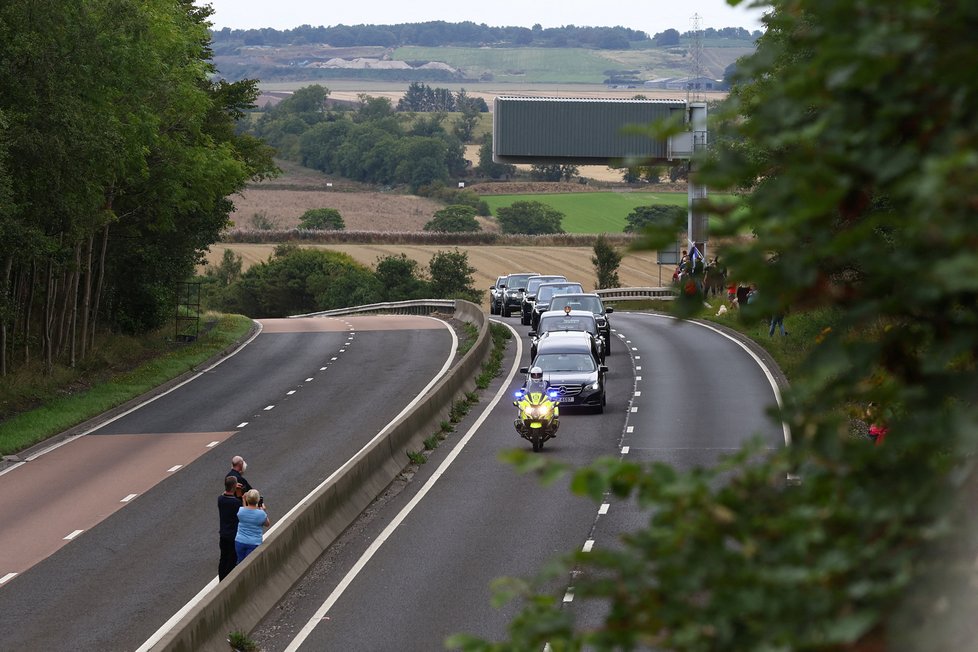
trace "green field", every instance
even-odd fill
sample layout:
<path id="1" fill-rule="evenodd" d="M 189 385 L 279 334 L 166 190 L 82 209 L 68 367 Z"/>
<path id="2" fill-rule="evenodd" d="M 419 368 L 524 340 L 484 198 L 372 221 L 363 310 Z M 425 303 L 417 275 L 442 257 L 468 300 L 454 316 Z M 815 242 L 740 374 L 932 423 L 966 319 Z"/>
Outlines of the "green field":
<path id="1" fill-rule="evenodd" d="M 658 204 L 687 206 L 688 198 L 686 192 L 584 192 L 582 193 L 551 194 L 497 195 L 486 195 L 482 197 L 489 205 L 494 215 L 498 208 L 508 206 L 517 201 L 538 201 L 552 207 L 565 215 L 562 225 L 567 233 L 601 233 L 622 232 L 627 223 L 626 217 L 635 207 Z"/>
<path id="2" fill-rule="evenodd" d="M 498 48 L 419 47 L 398 47 L 392 55 L 394 59 L 409 61 L 440 61 L 463 70 L 466 77 L 477 79 L 487 73 L 495 82 L 527 82 L 601 83 L 607 76 L 606 70 L 624 69 L 623 65 L 598 54 L 594 51 L 580 48 Z"/>

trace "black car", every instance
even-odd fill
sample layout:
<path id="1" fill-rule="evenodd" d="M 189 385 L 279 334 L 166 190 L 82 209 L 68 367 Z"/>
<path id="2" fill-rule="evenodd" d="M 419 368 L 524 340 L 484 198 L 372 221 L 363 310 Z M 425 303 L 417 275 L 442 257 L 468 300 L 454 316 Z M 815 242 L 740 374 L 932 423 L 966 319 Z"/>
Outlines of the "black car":
<path id="1" fill-rule="evenodd" d="M 594 314 L 605 341 L 605 354 L 610 353 L 611 343 L 611 329 L 608 315 L 614 312 L 613 307 L 605 307 L 600 297 L 593 293 L 582 293 L 578 294 L 564 294 L 554 298 L 551 304 L 551 310 L 563 310 L 566 306 L 574 310 L 587 310 Z"/>
<path id="2" fill-rule="evenodd" d="M 502 295 L 505 289 L 505 282 L 509 275 L 503 275 L 498 277 L 493 285 L 489 289 L 490 314 L 499 314 L 501 309 Z"/>
<path id="3" fill-rule="evenodd" d="M 568 279 L 561 275 L 539 275 L 528 279 L 526 290 L 523 296 L 521 307 L 521 325 L 530 325 L 533 307 L 535 303 L 536 295 L 539 286 L 544 283 L 559 282 L 564 282 Z"/>
<path id="4" fill-rule="evenodd" d="M 522 298 L 527 285 L 528 278 L 540 275 L 534 271 L 530 273 L 516 273 L 508 275 L 505 284 L 505 289 L 501 303 L 499 314 L 506 317 L 510 316 L 511 312 L 521 309 Z"/>
<path id="5" fill-rule="evenodd" d="M 540 367 L 544 378 L 557 393 L 561 406 L 583 406 L 592 407 L 598 413 L 603 412 L 606 401 L 605 376 L 609 368 L 600 364 L 592 352 L 592 339 L 589 334 L 580 332 L 554 332 L 538 344 L 538 351 L 530 366 L 520 369 L 521 373 L 528 373 L 531 367 Z"/>
<path id="6" fill-rule="evenodd" d="M 529 331 L 530 343 L 530 358 L 535 357 L 539 342 L 543 341 L 549 334 L 556 332 L 584 332 L 590 334 L 593 340 L 593 352 L 596 358 L 603 364 L 605 360 L 605 350 L 604 339 L 597 326 L 595 316 L 590 311 L 561 311 L 550 311 L 542 313 L 537 330 Z"/>
<path id="7" fill-rule="evenodd" d="M 579 282 L 561 282 L 547 283 L 541 284 L 537 290 L 535 302 L 531 315 L 531 325 L 534 330 L 537 328 L 540 315 L 550 309 L 551 299 L 558 294 L 579 294 L 583 293 L 583 288 Z"/>

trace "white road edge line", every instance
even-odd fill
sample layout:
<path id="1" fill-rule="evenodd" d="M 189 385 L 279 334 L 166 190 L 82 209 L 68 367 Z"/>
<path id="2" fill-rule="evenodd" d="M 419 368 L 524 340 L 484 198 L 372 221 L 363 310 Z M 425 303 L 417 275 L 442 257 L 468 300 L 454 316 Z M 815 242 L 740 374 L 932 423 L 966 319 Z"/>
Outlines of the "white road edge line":
<path id="1" fill-rule="evenodd" d="M 260 322 L 253 320 L 258 327 L 254 334 L 233 351 L 184 381 L 167 390 L 92 428 L 77 435 L 65 439 L 28 457 L 25 462 L 33 461 L 39 457 L 77 439 L 96 431 L 120 419 L 191 382 L 237 354 L 261 334 L 263 328 Z M 0 472 L 0 476 L 21 465 L 16 464 Z"/>
<path id="2" fill-rule="evenodd" d="M 212 448 L 220 444 L 220 441 L 212 441 L 205 446 L 208 448 Z"/>
<path id="3" fill-rule="evenodd" d="M 506 324 L 513 333 L 517 348 L 513 365 L 508 376 L 486 408 L 419 491 L 374 541 L 287 647 L 284 652 L 295 652 L 308 637 L 374 555 L 436 483 L 454 461 L 484 422 L 493 409 L 509 391 L 509 387 L 519 368 L 523 347 L 521 339 L 514 329 Z"/>
<path id="4" fill-rule="evenodd" d="M 447 372 L 457 352 L 458 344 L 458 338 L 453 328 L 447 322 L 431 317 L 426 317 L 443 325 L 449 332 L 452 338 L 452 344 L 451 349 L 442 368 L 411 402 L 359 451 L 351 456 L 351 460 L 355 458 L 364 450 L 369 447 L 398 421 L 405 414 L 424 398 L 430 388 L 436 384 Z M 148 639 L 134 652 L 147 652 L 155 645 L 191 610 L 214 588 L 219 584 L 216 576 L 168 620 Z M 348 468 L 351 462 L 350 459 L 303 498 L 290 510 L 276 521 L 266 532 L 264 538 L 272 532 L 293 513 L 310 500 L 312 495 Z"/>
<path id="5" fill-rule="evenodd" d="M 119 501 L 122 503 L 127 503 L 129 502 L 138 496 L 139 495 L 134 493 L 126 496 L 122 499 Z"/>
<path id="6" fill-rule="evenodd" d="M 19 574 L 15 572 L 12 572 L 8 573 L 2 577 L 0 577 L 0 585 L 3 585 L 14 577 L 18 575 Z"/>
<path id="7" fill-rule="evenodd" d="M 178 470 L 184 465 L 180 464 L 179 464 L 172 467 L 167 470 L 168 473 L 172 473 Z"/>
<path id="8" fill-rule="evenodd" d="M 70 541 L 72 540 L 81 534 L 84 530 L 74 530 L 74 531 L 70 533 L 66 536 L 62 540 Z"/>

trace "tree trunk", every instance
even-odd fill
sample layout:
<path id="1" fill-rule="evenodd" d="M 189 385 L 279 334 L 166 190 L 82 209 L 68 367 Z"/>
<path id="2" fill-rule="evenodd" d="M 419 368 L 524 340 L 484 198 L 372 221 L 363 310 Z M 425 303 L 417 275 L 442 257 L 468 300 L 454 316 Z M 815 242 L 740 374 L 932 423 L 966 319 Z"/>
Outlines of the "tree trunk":
<path id="1" fill-rule="evenodd" d="M 79 293 L 81 254 L 81 243 L 76 243 L 75 248 L 74 266 L 66 292 L 69 301 L 65 302 L 70 304 L 68 307 L 68 322 L 66 326 L 66 334 L 70 367 L 74 369 L 76 362 L 76 341 L 78 298 Z"/>
<path id="2" fill-rule="evenodd" d="M 45 283 L 46 291 L 42 324 L 42 351 L 44 362 L 45 373 L 49 375 L 53 372 L 53 332 L 55 317 L 55 307 L 56 281 L 54 277 L 54 260 L 48 260 Z"/>
<path id="3" fill-rule="evenodd" d="M 32 259 L 28 283 L 28 298 L 24 316 L 24 359 L 25 365 L 30 365 L 30 324 L 34 301 L 36 294 L 37 268 L 37 263 L 36 259 Z"/>
<path id="4" fill-rule="evenodd" d="M 3 295 L 3 300 L 6 304 L 8 309 L 3 315 L 0 315 L 0 377 L 5 377 L 7 374 L 7 337 L 8 323 L 13 319 L 15 314 L 14 307 L 14 298 L 11 283 L 13 256 L 7 256 L 5 259 L 2 281 L 0 285 Z"/>
<path id="5" fill-rule="evenodd" d="M 98 277 L 96 285 L 92 311 L 91 326 L 91 345 L 94 349 L 95 336 L 100 299 L 105 275 L 105 262 L 107 254 L 107 250 L 109 230 L 109 225 L 107 222 L 103 230 L 102 242 L 99 262 Z"/>
<path id="6" fill-rule="evenodd" d="M 86 248 L 85 281 L 84 296 L 81 309 L 82 325 L 80 338 L 81 350 L 80 355 L 83 360 L 87 356 L 88 342 L 89 314 L 92 296 L 92 258 L 94 237 L 94 233 L 90 233 L 88 239 Z"/>

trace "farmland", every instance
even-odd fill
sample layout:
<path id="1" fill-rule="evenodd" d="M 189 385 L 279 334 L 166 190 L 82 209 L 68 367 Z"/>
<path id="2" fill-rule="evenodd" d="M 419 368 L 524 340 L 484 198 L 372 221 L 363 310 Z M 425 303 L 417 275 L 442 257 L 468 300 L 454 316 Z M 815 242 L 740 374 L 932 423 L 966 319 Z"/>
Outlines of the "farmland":
<path id="1" fill-rule="evenodd" d="M 512 205 L 515 201 L 539 201 L 559 211 L 565 215 L 562 225 L 567 233 L 584 233 L 621 232 L 627 223 L 626 216 L 637 207 L 658 204 L 685 206 L 688 201 L 687 192 L 584 192 L 582 193 L 498 195 L 488 195 L 482 196 L 495 214 L 498 208 Z"/>
<path id="2" fill-rule="evenodd" d="M 569 279 L 579 281 L 587 289 L 595 286 L 595 272 L 590 259 L 593 254 L 591 247 L 549 247 L 544 249 L 516 246 L 458 246 L 459 250 L 467 253 L 470 265 L 477 270 L 473 275 L 476 288 L 486 290 L 499 275 L 521 271 L 535 271 L 565 275 Z M 415 260 L 424 268 L 437 251 L 455 249 L 451 246 L 409 245 L 303 245 L 310 247 L 326 249 L 347 253 L 360 263 L 373 267 L 380 257 L 402 253 Z M 658 267 L 655 251 L 626 252 L 618 271 L 622 286 L 658 286 L 669 282 L 673 270 L 672 266 Z M 269 244 L 227 244 L 219 243 L 212 246 L 207 256 L 208 263 L 212 265 L 219 263 L 226 249 L 230 249 L 243 258 L 243 270 L 268 259 L 276 246 Z M 487 299 L 482 302 L 488 307 Z"/>

